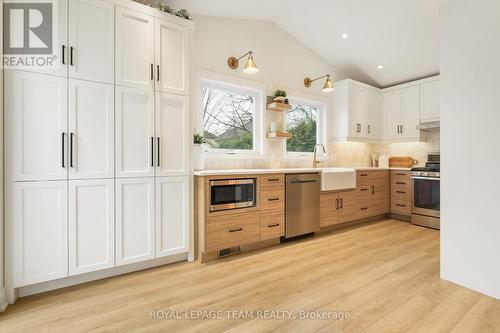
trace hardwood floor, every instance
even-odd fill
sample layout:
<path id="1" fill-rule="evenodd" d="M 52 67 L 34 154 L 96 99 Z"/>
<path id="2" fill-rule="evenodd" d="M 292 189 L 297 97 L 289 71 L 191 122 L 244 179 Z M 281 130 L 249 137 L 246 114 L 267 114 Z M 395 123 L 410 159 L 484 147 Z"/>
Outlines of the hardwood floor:
<path id="1" fill-rule="evenodd" d="M 223 332 L 406 332 L 500 332 L 500 301 L 499 301 L 439 279 L 439 232 L 392 220 L 384 220 L 379 222 L 242 255 L 238 255 L 206 264 L 197 263 L 181 263 L 94 282 L 21 299 L 0 316 L 0 332 L 125 332 Z M 302 309 L 312 315 L 316 309 L 326 316 L 350 315 L 349 319 L 330 319 L 256 318 L 260 310 L 290 311 L 293 316 L 299 316 Z M 221 318 L 211 319 L 196 318 L 184 319 L 151 318 L 151 310 L 157 316 L 176 313 L 183 317 L 185 310 L 200 310 L 202 315 L 212 314 L 219 309 Z M 249 310 L 246 318 L 236 311 L 230 319 L 225 311 Z"/>

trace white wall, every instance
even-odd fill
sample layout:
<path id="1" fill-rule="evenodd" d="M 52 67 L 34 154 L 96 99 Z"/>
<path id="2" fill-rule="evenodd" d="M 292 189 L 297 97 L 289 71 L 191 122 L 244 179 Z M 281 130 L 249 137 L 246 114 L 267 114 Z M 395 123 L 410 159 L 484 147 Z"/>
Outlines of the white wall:
<path id="1" fill-rule="evenodd" d="M 500 0 L 472 0 L 458 1 L 449 1 L 441 16 L 441 142 L 442 149 L 441 160 L 442 169 L 441 188 L 441 276 L 445 279 L 500 299 L 500 179 L 499 175 L 500 155 L 500 15 Z"/>
<path id="2" fill-rule="evenodd" d="M 329 73 L 333 75 L 334 80 L 341 80 L 346 78 L 344 74 L 334 68 L 325 60 L 308 49 L 302 44 L 271 22 L 203 16 L 195 16 L 194 49 L 194 64 L 195 70 L 200 69 L 228 75 L 242 79 L 256 81 L 263 84 L 266 89 L 265 93 L 270 96 L 277 89 L 285 89 L 289 94 L 298 97 L 309 97 L 323 99 L 327 99 L 327 140 L 331 140 L 331 117 L 331 102 L 334 95 L 321 93 L 321 89 L 324 81 L 315 82 L 311 88 L 304 88 L 303 81 L 306 76 L 313 78 Z M 271 162 L 281 163 L 285 166 L 300 165 L 304 163 L 310 164 L 310 160 L 296 162 L 284 161 L 281 146 L 264 139 L 268 157 L 264 160 L 207 161 L 205 168 L 250 167 L 269 167 Z M 228 57 L 233 56 L 238 57 L 250 50 L 254 51 L 254 59 L 260 70 L 259 74 L 251 75 L 243 74 L 241 70 L 246 59 L 241 59 L 239 70 L 233 70 L 228 67 L 227 62 Z M 199 112 L 199 107 L 195 105 L 195 112 Z"/>
<path id="3" fill-rule="evenodd" d="M 3 116 L 3 69 L 0 69 L 0 311 L 2 311 L 7 305 L 4 282 L 5 271 L 4 260 L 4 220 L 3 199 L 4 201 L 3 192 L 4 187 L 3 184 Z M 0 23 L 0 54 L 2 54 L 3 46 L 3 24 Z M 0 6 L 0 17 L 3 17 L 3 6 Z"/>

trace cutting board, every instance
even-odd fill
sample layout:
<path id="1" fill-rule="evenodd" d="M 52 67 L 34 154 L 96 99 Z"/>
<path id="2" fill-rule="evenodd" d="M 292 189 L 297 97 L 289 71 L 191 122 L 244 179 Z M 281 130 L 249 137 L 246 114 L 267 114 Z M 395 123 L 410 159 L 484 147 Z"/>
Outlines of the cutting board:
<path id="1" fill-rule="evenodd" d="M 407 157 L 390 157 L 389 160 L 389 167 L 409 168 L 410 168 L 418 164 L 418 160 L 415 159 L 411 157 L 405 156 Z"/>

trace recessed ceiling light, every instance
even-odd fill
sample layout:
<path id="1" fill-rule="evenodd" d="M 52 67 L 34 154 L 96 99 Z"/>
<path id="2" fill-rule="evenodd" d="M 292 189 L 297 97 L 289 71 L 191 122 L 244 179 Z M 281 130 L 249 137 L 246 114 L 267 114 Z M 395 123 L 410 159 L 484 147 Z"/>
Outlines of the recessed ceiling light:
<path id="1" fill-rule="evenodd" d="M 378 65 L 377 68 L 378 69 L 380 70 L 384 68 L 384 66 L 382 65 Z"/>
<path id="2" fill-rule="evenodd" d="M 343 33 L 345 34 L 341 34 L 343 35 L 341 36 L 343 39 L 347 39 L 348 38 L 348 34 L 347 33 Z"/>

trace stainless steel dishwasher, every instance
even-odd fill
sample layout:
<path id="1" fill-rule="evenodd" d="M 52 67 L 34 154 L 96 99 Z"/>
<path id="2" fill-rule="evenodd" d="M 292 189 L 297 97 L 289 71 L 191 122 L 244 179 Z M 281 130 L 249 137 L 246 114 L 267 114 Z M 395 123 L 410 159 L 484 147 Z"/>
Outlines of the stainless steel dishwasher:
<path id="1" fill-rule="evenodd" d="M 286 211 L 285 238 L 290 238 L 306 234 L 312 233 L 320 229 L 320 177 L 319 173 L 309 173 L 307 174 L 290 174 L 286 175 Z"/>

